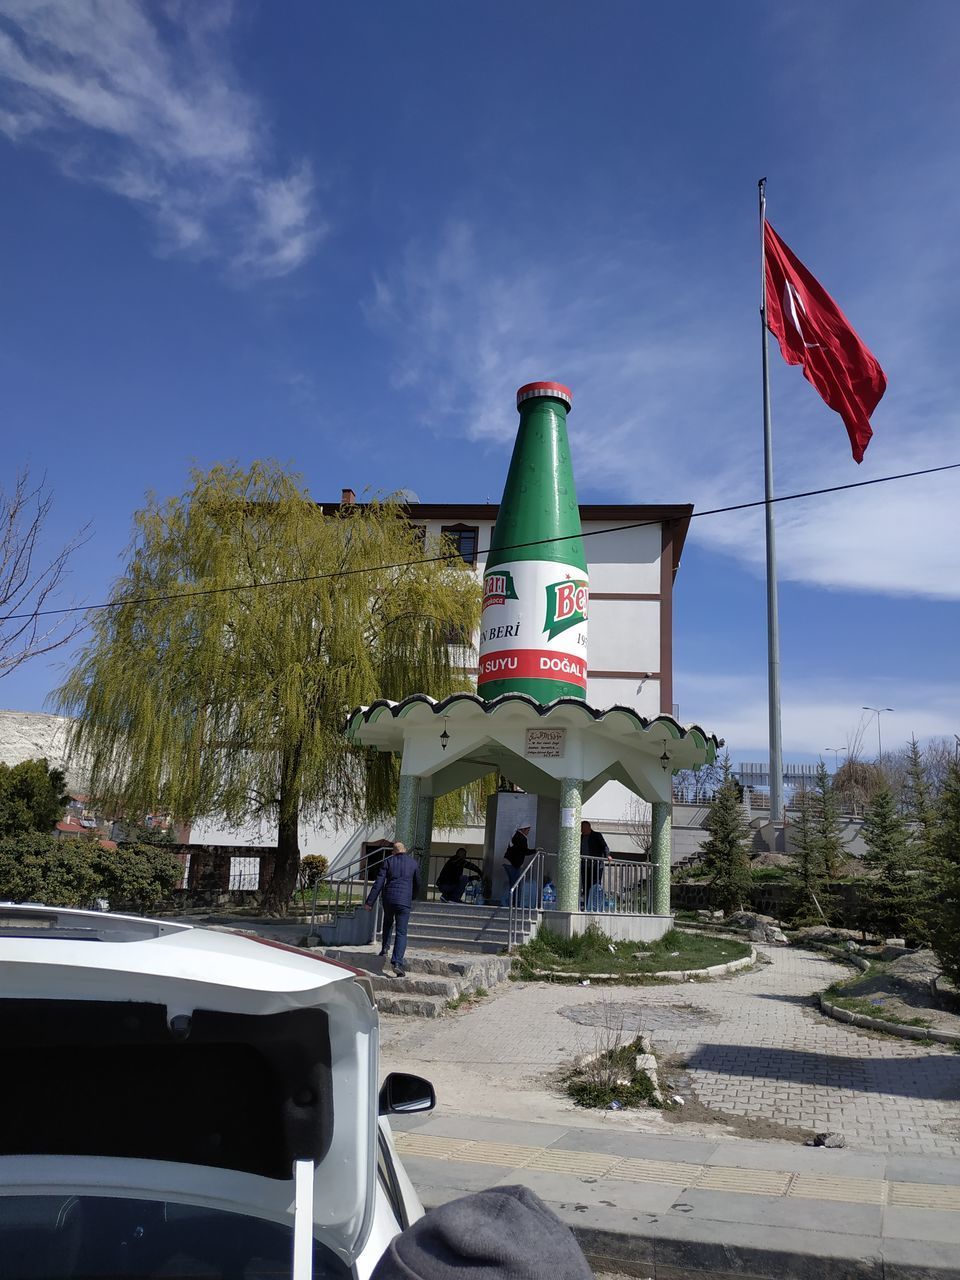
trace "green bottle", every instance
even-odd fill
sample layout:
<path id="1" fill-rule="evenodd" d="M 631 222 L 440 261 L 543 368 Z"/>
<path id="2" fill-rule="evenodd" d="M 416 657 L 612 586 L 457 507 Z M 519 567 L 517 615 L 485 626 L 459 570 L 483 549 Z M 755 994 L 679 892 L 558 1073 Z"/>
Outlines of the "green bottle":
<path id="1" fill-rule="evenodd" d="M 520 424 L 485 568 L 477 693 L 487 701 L 509 692 L 521 692 L 544 704 L 561 697 L 586 698 L 588 575 L 565 420 L 572 403 L 572 392 L 557 382 L 537 382 L 520 387 L 517 396 Z"/>

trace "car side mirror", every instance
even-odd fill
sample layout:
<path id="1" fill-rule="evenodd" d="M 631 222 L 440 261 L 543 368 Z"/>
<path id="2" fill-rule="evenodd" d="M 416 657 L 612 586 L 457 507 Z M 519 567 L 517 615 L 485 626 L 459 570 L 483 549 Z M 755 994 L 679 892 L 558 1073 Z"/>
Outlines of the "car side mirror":
<path id="1" fill-rule="evenodd" d="M 432 1110 L 436 1104 L 435 1090 L 429 1081 L 412 1074 L 395 1072 L 389 1074 L 384 1081 L 379 1093 L 379 1115 L 420 1113 Z"/>

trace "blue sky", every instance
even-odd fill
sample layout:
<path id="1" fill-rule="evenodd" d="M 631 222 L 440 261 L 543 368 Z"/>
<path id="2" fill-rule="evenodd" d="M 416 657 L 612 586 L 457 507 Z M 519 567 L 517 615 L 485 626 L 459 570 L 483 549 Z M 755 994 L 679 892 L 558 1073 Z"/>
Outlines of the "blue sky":
<path id="1" fill-rule="evenodd" d="M 855 467 L 841 422 L 771 350 L 778 492 L 799 490 L 958 461 L 958 133 L 960 8 L 951 0 L 830 4 L 573 2 L 312 4 L 0 0 L 0 279 L 0 390 L 6 485 L 19 464 L 46 472 L 56 503 L 45 533 L 52 548 L 90 520 L 93 537 L 73 558 L 68 597 L 90 603 L 106 593 L 145 491 L 181 492 L 189 465 L 273 455 L 298 467 L 317 500 L 336 498 L 341 488 L 412 489 L 425 501 L 498 499 L 515 430 L 514 390 L 531 378 L 560 378 L 575 389 L 571 426 L 581 501 L 732 503 L 762 496 L 756 179 L 767 175 L 769 220 L 842 306 L 888 373 L 864 466 Z M 884 718 L 884 743 L 960 729 L 956 655 L 960 618 L 958 472 L 780 507 L 785 755 L 806 760 L 856 733 L 863 703 L 897 708 Z M 727 737 L 735 761 L 765 757 L 766 717 L 762 515 L 695 520 L 677 584 L 676 695 L 682 713 Z M 41 658 L 0 682 L 2 706 L 37 711 L 62 670 Z"/>

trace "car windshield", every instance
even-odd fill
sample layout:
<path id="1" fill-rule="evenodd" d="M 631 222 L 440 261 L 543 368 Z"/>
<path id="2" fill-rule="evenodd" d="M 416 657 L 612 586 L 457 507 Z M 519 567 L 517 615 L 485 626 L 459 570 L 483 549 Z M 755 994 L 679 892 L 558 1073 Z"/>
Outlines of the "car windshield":
<path id="1" fill-rule="evenodd" d="M 62 1194 L 0 1196 L 0 1280 L 130 1280 L 151 1277 L 179 1280 L 288 1280 L 292 1273 L 292 1227 L 237 1213 L 163 1201 Z M 313 1277 L 346 1280 L 350 1269 L 319 1241 L 314 1244 Z"/>

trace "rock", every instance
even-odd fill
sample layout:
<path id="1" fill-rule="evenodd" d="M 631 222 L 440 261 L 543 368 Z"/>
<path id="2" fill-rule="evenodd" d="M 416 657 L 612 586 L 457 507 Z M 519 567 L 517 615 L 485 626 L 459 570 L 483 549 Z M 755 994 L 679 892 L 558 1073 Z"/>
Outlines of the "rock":
<path id="1" fill-rule="evenodd" d="M 884 943 L 886 947 L 894 947 L 903 949 L 907 946 L 904 938 L 891 938 L 884 939 Z"/>
<path id="2" fill-rule="evenodd" d="M 879 958 L 883 961 L 894 961 L 912 953 L 913 949 L 893 943 L 887 943 L 879 950 Z"/>
<path id="3" fill-rule="evenodd" d="M 748 936 L 750 940 L 756 942 L 786 945 L 788 940 L 779 927 L 774 924 L 762 924 L 750 930 Z"/>
<path id="4" fill-rule="evenodd" d="M 835 1133 L 820 1133 L 815 1135 L 812 1145 L 831 1149 L 836 1149 L 845 1147 L 845 1140 L 842 1135 Z"/>
<path id="5" fill-rule="evenodd" d="M 852 939 L 848 939 L 844 944 L 845 949 L 851 952 L 858 952 L 861 948 L 859 943 Z"/>
<path id="6" fill-rule="evenodd" d="M 771 965 L 774 963 L 772 959 L 763 952 L 759 951 L 755 953 L 757 965 Z"/>
<path id="7" fill-rule="evenodd" d="M 712 919 L 717 920 L 724 920 L 724 912 L 720 910 L 717 910 L 710 913 Z"/>
<path id="8" fill-rule="evenodd" d="M 816 925 L 802 928 L 797 933 L 798 940 L 822 943 L 843 943 L 849 940 L 857 941 L 862 937 L 859 932 L 826 925 Z"/>

